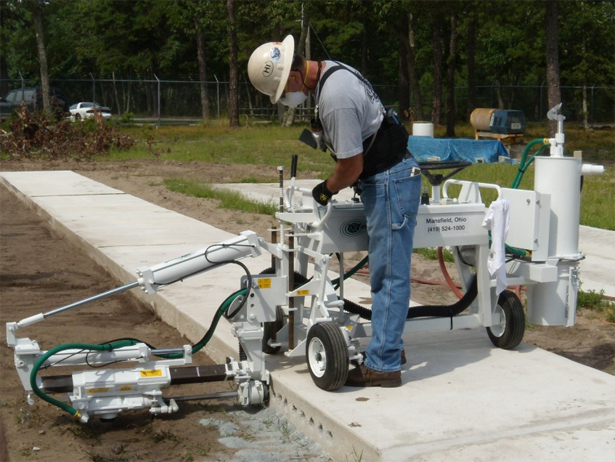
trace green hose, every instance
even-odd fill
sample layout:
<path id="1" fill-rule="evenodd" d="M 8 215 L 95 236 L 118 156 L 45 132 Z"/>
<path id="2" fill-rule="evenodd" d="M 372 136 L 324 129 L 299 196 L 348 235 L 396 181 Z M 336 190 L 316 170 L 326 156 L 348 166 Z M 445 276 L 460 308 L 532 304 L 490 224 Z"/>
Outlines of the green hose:
<path id="1" fill-rule="evenodd" d="M 517 189 L 526 170 L 533 161 L 536 155 L 540 155 L 549 145 L 548 139 L 543 138 L 533 140 L 527 145 L 522 154 L 516 176 L 511 187 L 514 189 Z M 530 158 L 530 161 L 526 163 L 526 160 L 530 149 L 537 144 L 542 144 L 542 145 L 538 152 Z"/>
<path id="2" fill-rule="evenodd" d="M 517 173 L 511 187 L 513 189 L 518 189 L 520 183 L 527 169 L 534 160 L 536 156 L 539 156 L 550 146 L 547 138 L 533 140 L 526 146 L 522 154 L 517 172 Z M 505 244 L 505 249 L 506 253 L 522 258 L 527 257 L 529 253 L 527 250 L 516 248 Z M 541 144 L 541 146 L 535 154 L 534 154 L 527 160 L 528 154 L 531 148 L 537 144 Z"/>
<path id="3" fill-rule="evenodd" d="M 96 351 L 109 351 L 126 346 L 130 346 L 140 343 L 144 343 L 136 339 L 129 339 L 103 344 L 95 344 L 75 343 L 65 344 L 54 347 L 39 357 L 33 367 L 30 377 L 30 384 L 33 391 L 38 397 L 47 402 L 60 408 L 69 413 L 78 420 L 81 418 L 81 413 L 73 407 L 46 394 L 38 387 L 36 378 L 41 367 L 48 358 L 61 351 L 69 349 L 74 349 Z M 236 297 L 247 294 L 247 289 L 242 289 L 230 295 L 224 302 L 223 302 L 215 313 L 214 318 L 210 327 L 203 338 L 196 344 L 192 348 L 192 353 L 195 353 L 202 349 L 210 340 L 215 330 L 220 319 L 228 309 Z M 171 353 L 169 354 L 162 354 L 158 356 L 167 359 L 174 359 L 183 357 L 183 353 Z"/>
<path id="4" fill-rule="evenodd" d="M 369 257 L 370 256 L 366 256 L 358 263 L 353 268 L 343 275 L 343 280 L 345 280 L 352 276 L 358 271 L 364 267 L 368 261 Z M 331 283 L 335 288 L 336 289 L 339 287 L 340 279 L 341 278 L 337 278 L 333 280 L 332 279 Z"/>
<path id="5" fill-rule="evenodd" d="M 48 358 L 61 351 L 69 349 L 74 349 L 100 351 L 110 351 L 117 348 L 134 345 L 136 343 L 130 339 L 106 344 L 93 344 L 75 343 L 59 345 L 49 350 L 38 359 L 34 365 L 30 377 L 30 384 L 33 391 L 37 396 L 45 401 L 62 409 L 69 413 L 78 420 L 81 418 L 81 414 L 78 410 L 67 404 L 61 401 L 57 400 L 42 392 L 36 382 L 37 375 L 40 368 Z"/>
<path id="6" fill-rule="evenodd" d="M 214 318 L 209 328 L 203 338 L 192 347 L 192 352 L 193 354 L 201 350 L 211 339 L 220 319 L 228 309 L 234 300 L 239 296 L 245 296 L 248 289 L 241 289 L 228 296 L 215 313 Z M 162 354 L 158 356 L 167 359 L 174 359 L 183 357 L 183 353 L 170 353 L 168 354 Z"/>

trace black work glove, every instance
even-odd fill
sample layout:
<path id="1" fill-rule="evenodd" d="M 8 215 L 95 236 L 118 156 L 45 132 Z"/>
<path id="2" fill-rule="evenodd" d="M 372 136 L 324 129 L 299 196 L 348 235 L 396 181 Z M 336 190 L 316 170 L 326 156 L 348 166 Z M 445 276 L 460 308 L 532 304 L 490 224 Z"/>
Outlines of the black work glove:
<path id="1" fill-rule="evenodd" d="M 331 198 L 335 193 L 331 192 L 327 187 L 326 180 L 316 186 L 312 191 L 312 195 L 315 201 L 321 205 L 326 206 Z"/>

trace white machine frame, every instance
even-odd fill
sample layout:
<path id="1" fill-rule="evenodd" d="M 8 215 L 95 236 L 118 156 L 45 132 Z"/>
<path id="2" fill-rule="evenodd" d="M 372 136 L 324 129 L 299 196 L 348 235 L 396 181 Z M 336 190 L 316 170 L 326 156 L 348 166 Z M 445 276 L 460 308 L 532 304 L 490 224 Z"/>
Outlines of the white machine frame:
<path id="1" fill-rule="evenodd" d="M 333 255 L 339 255 L 339 267 L 344 268 L 344 252 L 367 251 L 367 236 L 363 206 L 358 200 L 334 201 L 322 208 L 312 199 L 311 190 L 295 186 L 294 174 L 289 187 L 285 189 L 283 210 L 276 214 L 280 224 L 271 243 L 249 231 L 215 246 L 149 267 L 139 269 L 136 282 L 79 302 L 7 324 L 7 344 L 15 350 L 15 368 L 32 404 L 34 393 L 46 400 L 47 392 L 69 389 L 67 410 L 84 423 L 93 415 L 109 419 L 126 410 L 148 409 L 157 415 L 177 411 L 177 402 L 163 399 L 161 390 L 172 385 L 177 369 L 190 368 L 194 357 L 191 345 L 154 351 L 143 342 L 95 352 L 85 346 L 43 351 L 35 340 L 16 337 L 17 331 L 46 318 L 137 286 L 150 294 L 171 283 L 209 271 L 222 263 L 260 255 L 263 250 L 273 255 L 274 267 L 260 275 L 245 275 L 240 284 L 244 291 L 228 300 L 233 332 L 242 347 L 239 361 L 230 358 L 216 373 L 219 380 L 235 380 L 239 401 L 246 406 L 266 402 L 270 376 L 265 355 L 282 351 L 289 357 L 305 356 L 313 380 L 321 389 L 334 390 L 345 384 L 349 361 L 363 361 L 358 340 L 371 335 L 371 324 L 355 313 L 345 312 L 344 277 L 333 282 L 329 266 Z M 561 125 L 555 138 L 550 139 L 551 156 L 536 158 L 535 191 L 511 189 L 494 185 L 452 179 L 432 186 L 431 203 L 419 206 L 413 247 L 452 247 L 463 288 L 467 292 L 475 281 L 477 297 L 469 301 L 465 312 L 454 316 L 411 318 L 406 323 L 405 332 L 429 331 L 485 327 L 496 347 L 514 348 L 521 340 L 525 323 L 520 303 L 501 302 L 496 292 L 497 280 L 487 269 L 490 252 L 489 233 L 483 226 L 486 210 L 480 190 L 491 189 L 510 204 L 510 228 L 507 243 L 529 251 L 529 257 L 508 262 L 506 268 L 509 285 L 528 285 L 528 315 L 533 324 L 574 326 L 579 278 L 578 263 L 584 256 L 578 249 L 580 175 L 603 173 L 602 167 L 582 165 L 579 158 L 563 157 L 563 118 L 558 109 L 549 113 Z M 64 389 L 32 373 L 42 367 L 104 365 L 117 360 L 134 362 L 131 368 L 87 370 L 63 377 Z M 458 197 L 450 197 L 451 189 L 459 190 Z"/>

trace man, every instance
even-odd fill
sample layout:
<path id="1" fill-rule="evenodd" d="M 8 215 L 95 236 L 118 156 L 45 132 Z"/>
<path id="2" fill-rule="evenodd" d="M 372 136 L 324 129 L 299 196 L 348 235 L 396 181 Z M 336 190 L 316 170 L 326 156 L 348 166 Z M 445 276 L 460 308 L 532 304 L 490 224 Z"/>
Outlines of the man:
<path id="1" fill-rule="evenodd" d="M 371 386 L 396 387 L 401 385 L 401 355 L 403 348 L 402 335 L 410 301 L 410 262 L 416 216 L 420 199 L 421 179 L 418 165 L 407 150 L 407 131 L 393 116 L 387 116 L 381 102 L 367 80 L 351 67 L 332 61 L 313 61 L 294 55 L 294 39 L 289 35 L 282 43 L 272 42 L 262 45 L 253 52 L 248 64 L 248 75 L 256 89 L 269 96 L 272 103 L 280 102 L 288 106 L 302 104 L 310 92 L 315 95 L 317 115 L 313 125 L 321 132 L 323 140 L 337 160 L 333 175 L 313 189 L 314 200 L 324 206 L 341 189 L 355 185 L 364 204 L 369 240 L 369 262 L 372 297 L 372 338 L 367 348 L 364 364 L 349 372 L 346 386 Z"/>

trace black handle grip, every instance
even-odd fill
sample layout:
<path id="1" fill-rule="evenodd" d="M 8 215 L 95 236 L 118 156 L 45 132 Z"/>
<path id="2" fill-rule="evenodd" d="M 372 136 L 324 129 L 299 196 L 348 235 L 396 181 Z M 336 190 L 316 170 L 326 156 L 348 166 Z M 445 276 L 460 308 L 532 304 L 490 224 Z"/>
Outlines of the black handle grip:
<path id="1" fill-rule="evenodd" d="M 291 178 L 295 178 L 297 174 L 298 155 L 297 154 L 293 154 L 292 156 L 291 167 Z"/>

